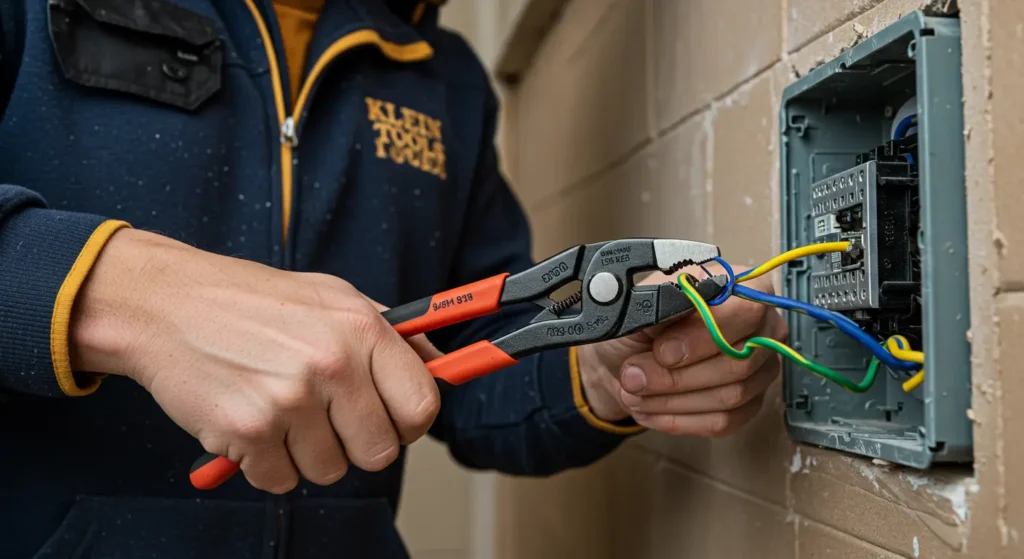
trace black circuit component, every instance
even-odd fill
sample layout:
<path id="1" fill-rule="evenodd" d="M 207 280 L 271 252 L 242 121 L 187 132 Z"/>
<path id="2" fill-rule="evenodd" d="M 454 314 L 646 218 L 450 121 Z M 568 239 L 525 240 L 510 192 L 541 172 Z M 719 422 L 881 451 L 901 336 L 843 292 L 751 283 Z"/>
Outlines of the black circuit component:
<path id="1" fill-rule="evenodd" d="M 917 152 L 917 136 L 913 135 L 904 139 L 889 141 L 857 157 L 858 164 L 875 160 L 877 173 L 876 180 L 875 212 L 877 241 L 874 254 L 869 256 L 875 259 L 878 285 L 878 308 L 851 311 L 846 313 L 868 331 L 882 338 L 897 334 L 905 335 L 913 346 L 919 347 L 921 331 L 921 263 L 919 247 L 917 241 L 920 224 L 920 203 L 918 170 L 915 160 Z M 851 211 L 851 227 L 857 223 Z"/>

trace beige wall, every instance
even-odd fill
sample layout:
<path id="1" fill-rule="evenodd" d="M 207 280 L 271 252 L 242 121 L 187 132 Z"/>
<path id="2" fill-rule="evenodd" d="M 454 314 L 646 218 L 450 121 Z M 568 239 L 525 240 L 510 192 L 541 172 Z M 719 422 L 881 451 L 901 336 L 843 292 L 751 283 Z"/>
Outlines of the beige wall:
<path id="1" fill-rule="evenodd" d="M 500 479 L 494 490 L 496 558 L 717 558 L 1024 557 L 1024 483 L 1016 482 L 1024 465 L 1024 434 L 1012 409 L 1024 402 L 1024 381 L 1010 364 L 1024 362 L 1024 285 L 1023 164 L 1020 157 L 1024 119 L 1024 0 L 961 0 L 964 45 L 972 291 L 976 467 L 920 473 L 791 443 L 784 434 L 778 386 L 756 422 L 734 438 L 713 441 L 645 434 L 594 467 L 544 480 Z M 572 243 L 620 236 L 652 235 L 714 240 L 733 261 L 752 264 L 777 251 L 778 151 L 776 121 L 781 90 L 798 76 L 914 9 L 944 10 L 957 3 L 942 0 L 504 0 L 451 0 L 450 5 L 489 6 L 488 33 L 470 25 L 470 37 L 497 73 L 514 78 L 506 89 L 503 150 L 509 175 L 535 226 L 537 256 L 545 256 Z M 516 18 L 529 19 L 524 31 Z"/>

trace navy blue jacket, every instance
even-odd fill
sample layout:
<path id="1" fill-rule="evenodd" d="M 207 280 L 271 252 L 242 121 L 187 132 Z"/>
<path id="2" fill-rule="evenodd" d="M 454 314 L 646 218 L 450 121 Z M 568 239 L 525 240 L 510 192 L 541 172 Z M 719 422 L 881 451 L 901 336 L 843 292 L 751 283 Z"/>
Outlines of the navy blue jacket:
<path id="1" fill-rule="evenodd" d="M 393 306 L 502 272 L 515 272 L 530 266 L 530 236 L 524 214 L 500 174 L 493 140 L 498 103 L 479 61 L 463 40 L 437 27 L 437 7 L 408 0 L 329 0 L 312 40 L 303 93 L 291 103 L 282 46 L 270 0 L 0 0 L 0 450 L 0 557 L 231 558 L 406 557 L 393 524 L 402 477 L 402 461 L 377 474 L 354 470 L 331 488 L 302 484 L 287 496 L 273 497 L 250 488 L 240 475 L 215 491 L 198 493 L 186 479 L 190 463 L 203 449 L 165 416 L 144 388 L 122 377 L 97 378 L 69 368 L 67 332 L 74 296 L 109 235 L 124 221 L 212 251 L 292 270 L 334 273 L 384 305 Z M 635 430 L 602 423 L 587 412 L 565 350 L 522 359 L 519 365 L 462 386 L 446 396 L 432 432 L 463 465 L 522 475 L 545 475 L 594 462 Z M 431 339 L 445 352 L 526 324 L 534 310 L 511 310 L 439 332 Z"/>

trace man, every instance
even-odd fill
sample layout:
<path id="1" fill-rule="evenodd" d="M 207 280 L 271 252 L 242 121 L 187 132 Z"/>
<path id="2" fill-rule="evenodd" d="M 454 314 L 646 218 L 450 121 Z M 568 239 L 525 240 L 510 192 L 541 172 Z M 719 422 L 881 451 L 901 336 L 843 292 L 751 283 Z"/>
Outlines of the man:
<path id="1" fill-rule="evenodd" d="M 439 395 L 423 361 L 526 323 L 532 310 L 511 310 L 406 342 L 381 318 L 380 310 L 502 272 L 529 267 L 529 232 L 523 213 L 499 173 L 493 141 L 497 104 L 480 63 L 463 40 L 436 27 L 438 5 L 410 0 L 1 0 L 0 205 L 0 440 L 3 449 L 0 557 L 377 557 L 403 557 L 406 552 L 392 524 L 402 475 L 402 448 L 428 432 L 443 441 L 461 464 L 522 475 L 545 475 L 594 462 L 643 428 L 708 437 L 730 433 L 754 416 L 780 364 L 765 353 L 740 363 L 721 357 L 697 319 L 620 340 L 524 358 L 518 365 Z M 729 340 L 787 334 L 778 314 L 733 300 L 716 309 Z M 215 491 L 197 492 L 187 482 L 187 469 L 202 449 L 240 462 L 243 473 Z"/>

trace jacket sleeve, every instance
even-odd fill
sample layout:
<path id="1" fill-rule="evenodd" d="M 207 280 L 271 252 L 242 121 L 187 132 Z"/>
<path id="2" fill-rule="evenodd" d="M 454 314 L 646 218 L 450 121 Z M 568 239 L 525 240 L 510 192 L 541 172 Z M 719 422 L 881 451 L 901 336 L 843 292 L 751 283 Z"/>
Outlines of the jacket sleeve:
<path id="1" fill-rule="evenodd" d="M 38 194 L 20 186 L 0 184 L 0 390 L 34 394 L 43 396 L 84 395 L 94 391 L 101 380 L 98 375 L 73 374 L 70 365 L 68 333 L 74 299 L 102 248 L 113 233 L 127 224 L 98 216 L 52 210 Z M 3 0 L 0 6 L 0 117 L 4 111 L 11 85 L 16 77 L 22 31 L 18 11 L 19 2 Z M 16 157 L 17 154 L 4 153 L 0 157 Z"/>
<path id="2" fill-rule="evenodd" d="M 445 442 L 456 460 L 467 467 L 498 470 L 507 474 L 540 476 L 590 464 L 614 450 L 626 437 L 641 430 L 635 423 L 619 425 L 604 422 L 591 413 L 583 396 L 574 350 L 563 349 L 527 356 L 516 365 L 454 388 L 443 397 L 441 410 L 431 433 Z M 504 272 L 515 273 L 533 265 L 530 254 L 531 235 L 524 212 L 501 175 L 493 142 L 498 103 L 493 93 L 489 91 L 485 131 L 467 216 L 449 284 L 461 285 Z M 442 351 L 448 352 L 480 340 L 493 339 L 527 324 L 540 309 L 525 305 L 441 330 L 430 337 Z"/>
<path id="3" fill-rule="evenodd" d="M 0 388 L 45 396 L 80 396 L 93 392 L 101 381 L 98 375 L 71 373 L 68 335 L 74 299 L 106 241 L 126 223 L 97 216 L 48 209 L 39 194 L 18 186 L 0 185 Z"/>

